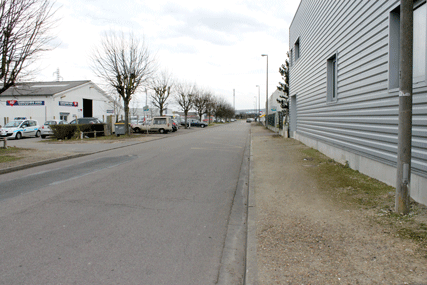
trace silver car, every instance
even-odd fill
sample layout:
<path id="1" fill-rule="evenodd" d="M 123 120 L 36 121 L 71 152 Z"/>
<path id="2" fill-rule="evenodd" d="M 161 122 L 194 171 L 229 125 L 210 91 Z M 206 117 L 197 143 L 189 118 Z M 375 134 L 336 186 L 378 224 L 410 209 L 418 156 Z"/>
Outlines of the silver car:
<path id="1" fill-rule="evenodd" d="M 53 132 L 51 128 L 49 127 L 52 125 L 56 125 L 67 124 L 67 122 L 62 120 L 48 120 L 50 121 L 46 121 L 43 126 L 42 125 L 40 129 L 41 133 L 41 138 L 46 138 L 46 136 L 50 136 L 53 135 Z"/>

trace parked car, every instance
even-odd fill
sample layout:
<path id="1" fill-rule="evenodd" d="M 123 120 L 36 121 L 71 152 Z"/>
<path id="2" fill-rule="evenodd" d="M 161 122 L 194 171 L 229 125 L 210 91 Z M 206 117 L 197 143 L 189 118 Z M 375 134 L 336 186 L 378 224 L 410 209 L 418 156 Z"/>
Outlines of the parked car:
<path id="1" fill-rule="evenodd" d="M 208 126 L 208 124 L 195 119 L 187 119 L 187 128 L 191 122 L 191 127 L 199 127 L 203 128 Z M 184 125 L 185 127 L 185 121 L 183 121 L 185 120 L 181 121 L 181 125 Z"/>
<path id="2" fill-rule="evenodd" d="M 36 120 L 29 120 L 22 118 L 19 119 L 21 120 L 15 120 L 11 121 L 4 126 L 0 129 L 0 137 L 5 137 L 9 138 L 20 139 L 23 137 L 39 137 L 41 133 L 40 130 L 38 123 Z"/>
<path id="3" fill-rule="evenodd" d="M 102 123 L 98 118 L 92 117 L 82 117 L 84 118 L 80 118 L 72 120 L 69 124 L 98 124 Z"/>
<path id="4" fill-rule="evenodd" d="M 252 118 L 247 118 L 246 122 L 250 123 L 254 121 L 254 119 Z"/>
<path id="5" fill-rule="evenodd" d="M 150 125 L 148 125 L 148 128 L 150 132 L 154 132 L 165 133 L 171 132 L 173 129 L 172 124 L 172 120 L 170 117 L 160 116 L 158 117 L 153 117 Z"/>
<path id="6" fill-rule="evenodd" d="M 194 126 L 203 128 L 208 126 L 208 124 L 204 122 L 202 122 L 198 120 L 191 120 L 191 126 Z"/>
<path id="7" fill-rule="evenodd" d="M 53 132 L 51 128 L 49 127 L 52 125 L 62 125 L 67 124 L 67 122 L 62 120 L 51 120 L 44 122 L 44 125 L 40 127 L 40 132 L 42 139 L 47 138 L 45 137 L 53 135 Z"/>
<path id="8" fill-rule="evenodd" d="M 178 130 L 179 128 L 178 122 L 176 120 L 172 119 L 172 132 L 174 132 Z"/>

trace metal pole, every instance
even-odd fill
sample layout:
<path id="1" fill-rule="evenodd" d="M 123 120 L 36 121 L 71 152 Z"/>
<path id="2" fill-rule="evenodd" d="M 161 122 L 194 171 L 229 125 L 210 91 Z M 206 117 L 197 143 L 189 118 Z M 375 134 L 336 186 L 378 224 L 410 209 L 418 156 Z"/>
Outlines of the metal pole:
<path id="1" fill-rule="evenodd" d="M 255 86 L 258 87 L 258 118 L 260 118 L 260 86 L 258 85 Z M 258 123 L 260 123 L 260 120 L 258 120 Z"/>
<path id="2" fill-rule="evenodd" d="M 233 108 L 235 112 L 235 89 L 233 89 Z"/>
<path id="3" fill-rule="evenodd" d="M 256 119 L 256 115 L 257 107 L 256 109 L 257 105 L 257 98 L 258 97 L 254 96 L 255 101 L 255 105 L 254 108 L 255 106 L 254 110 L 255 116 L 255 121 Z"/>
<path id="4" fill-rule="evenodd" d="M 265 125 L 266 123 L 265 127 L 268 128 L 268 55 L 266 54 L 262 54 L 262 56 L 266 56 L 267 61 L 266 70 L 266 109 L 265 120 L 266 118 Z"/>
<path id="5" fill-rule="evenodd" d="M 409 196 L 411 169 L 411 155 L 412 123 L 412 93 L 413 71 L 413 0 L 401 0 L 400 15 L 400 50 L 399 105 L 398 140 L 397 169 L 396 195 L 395 197 L 395 212 L 406 215 L 409 211 Z"/>

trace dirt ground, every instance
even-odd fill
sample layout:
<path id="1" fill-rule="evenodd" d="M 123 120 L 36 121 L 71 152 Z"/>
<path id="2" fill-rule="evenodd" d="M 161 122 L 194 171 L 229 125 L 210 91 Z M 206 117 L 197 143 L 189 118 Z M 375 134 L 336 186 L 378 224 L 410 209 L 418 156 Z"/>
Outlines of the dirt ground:
<path id="1" fill-rule="evenodd" d="M 427 258 L 425 244 L 406 238 L 401 238 L 389 224 L 376 221 L 378 210 L 349 203 L 338 203 L 334 195 L 340 190 L 328 185 L 329 181 L 321 182 L 313 174 L 318 166 L 304 152 L 309 148 L 294 139 L 277 138 L 269 131 L 262 127 L 252 124 L 252 143 L 253 169 L 257 214 L 257 237 L 258 243 L 257 252 L 259 284 L 427 284 Z M 421 220 L 427 216 L 423 207 L 417 214 Z M 403 222 L 395 219 L 396 224 Z M 391 217 L 379 217 L 387 220 Z"/>

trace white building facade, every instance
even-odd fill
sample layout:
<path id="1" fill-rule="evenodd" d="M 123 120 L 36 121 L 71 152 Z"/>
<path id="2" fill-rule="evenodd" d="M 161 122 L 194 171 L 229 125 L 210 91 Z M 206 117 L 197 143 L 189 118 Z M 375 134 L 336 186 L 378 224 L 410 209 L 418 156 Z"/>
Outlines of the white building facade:
<path id="1" fill-rule="evenodd" d="M 5 124 L 16 117 L 24 117 L 37 120 L 42 125 L 46 120 L 55 119 L 62 119 L 68 122 L 76 118 L 87 117 L 96 117 L 105 122 L 107 116 L 114 114 L 115 110 L 120 109 L 115 106 L 114 100 L 95 84 L 90 81 L 58 81 L 54 82 L 34 82 L 20 83 L 15 86 L 10 88 L 0 95 L 0 125 Z"/>
<path id="2" fill-rule="evenodd" d="M 396 186 L 396 168 L 397 162 L 399 85 L 400 1 L 394 0 L 368 1 L 302 0 L 290 27 L 290 135 L 342 163 L 348 162 L 350 167 L 393 186 Z M 414 0 L 414 41 L 412 159 L 410 194 L 413 199 L 427 205 L 427 90 L 426 31 L 427 5 L 425 0 L 419 1 Z"/>

